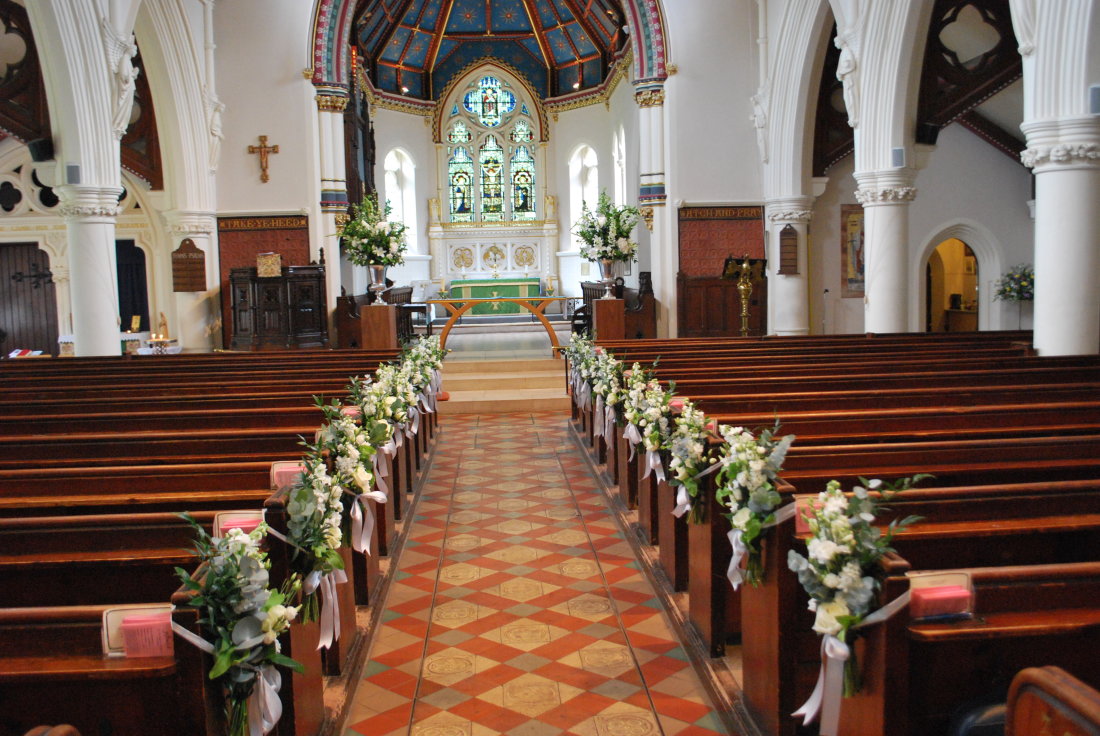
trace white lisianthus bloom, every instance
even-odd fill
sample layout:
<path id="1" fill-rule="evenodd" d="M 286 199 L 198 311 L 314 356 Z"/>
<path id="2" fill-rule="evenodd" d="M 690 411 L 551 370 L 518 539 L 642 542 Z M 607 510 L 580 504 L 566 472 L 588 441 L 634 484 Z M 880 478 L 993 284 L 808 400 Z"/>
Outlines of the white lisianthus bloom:
<path id="1" fill-rule="evenodd" d="M 813 630 L 817 633 L 834 636 L 840 632 L 843 627 L 837 619 L 842 616 L 847 616 L 850 612 L 846 603 L 841 597 L 834 600 L 819 604 L 816 610 L 816 615 Z"/>
<path id="2" fill-rule="evenodd" d="M 739 529 L 744 529 L 749 521 L 752 517 L 752 511 L 746 506 L 739 509 L 732 517 L 731 522 L 733 527 Z"/>
<path id="3" fill-rule="evenodd" d="M 352 473 L 352 477 L 362 492 L 369 492 L 372 480 L 372 475 L 362 465 L 358 465 Z"/>

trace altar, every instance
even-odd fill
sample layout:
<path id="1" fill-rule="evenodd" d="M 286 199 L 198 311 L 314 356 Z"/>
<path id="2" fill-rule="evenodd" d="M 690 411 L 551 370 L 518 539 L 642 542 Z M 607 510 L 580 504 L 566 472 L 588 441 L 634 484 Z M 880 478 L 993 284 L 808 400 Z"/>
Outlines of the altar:
<path id="1" fill-rule="evenodd" d="M 541 295 L 541 278 L 511 278 L 497 279 L 490 278 L 486 279 L 457 279 L 450 282 L 450 299 L 490 299 L 535 297 Z M 512 302 L 491 301 L 475 304 L 469 312 L 472 315 L 495 315 L 518 314 L 523 310 L 519 304 Z"/>

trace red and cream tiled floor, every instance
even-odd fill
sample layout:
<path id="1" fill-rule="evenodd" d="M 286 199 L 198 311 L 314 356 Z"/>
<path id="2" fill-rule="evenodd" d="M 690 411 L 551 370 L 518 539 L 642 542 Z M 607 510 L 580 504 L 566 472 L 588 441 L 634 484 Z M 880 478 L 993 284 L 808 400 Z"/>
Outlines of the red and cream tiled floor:
<path id="1" fill-rule="evenodd" d="M 550 414 L 448 416 L 387 597 L 363 676 L 355 695 L 344 736 L 457 736 L 577 734 L 581 736 L 703 735 L 724 733 L 680 644 L 675 640 L 656 596 L 614 520 L 581 454 L 569 439 L 566 415 Z"/>

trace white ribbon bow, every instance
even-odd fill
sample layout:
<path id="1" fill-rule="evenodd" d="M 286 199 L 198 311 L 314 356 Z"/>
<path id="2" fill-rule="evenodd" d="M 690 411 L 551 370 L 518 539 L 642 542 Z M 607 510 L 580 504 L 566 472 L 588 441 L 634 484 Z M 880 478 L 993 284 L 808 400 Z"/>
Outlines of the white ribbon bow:
<path id="1" fill-rule="evenodd" d="M 819 730 L 820 736 L 837 736 L 838 732 L 844 681 L 844 663 L 850 658 L 850 649 L 848 645 L 833 635 L 824 635 L 821 650 L 822 663 L 815 687 L 809 699 L 792 716 L 803 717 L 803 726 L 811 723 L 820 713 L 821 721 Z M 908 605 L 911 592 L 907 591 L 867 617 L 851 628 L 856 630 L 880 623 L 890 618 Z"/>
<path id="2" fill-rule="evenodd" d="M 320 633 L 318 649 L 327 649 L 340 638 L 340 628 L 339 601 L 335 587 L 337 583 L 347 583 L 347 576 L 344 570 L 335 569 L 327 574 L 322 575 L 319 571 L 312 571 L 303 584 L 303 591 L 307 596 L 319 588 L 322 600 L 320 619 Z"/>
<path id="3" fill-rule="evenodd" d="M 422 410 L 427 413 L 433 413 L 435 410 L 433 406 L 432 397 L 435 395 L 430 386 L 426 388 L 426 392 L 419 393 L 418 399 L 422 407 Z"/>
<path id="4" fill-rule="evenodd" d="M 248 698 L 249 736 L 263 736 L 274 729 L 282 714 L 282 703 L 278 695 L 282 682 L 281 675 L 273 665 L 267 664 L 258 668 L 243 666 L 254 671 L 256 675 L 252 693 Z M 200 636 L 173 621 L 170 626 L 176 634 L 200 650 L 213 656 L 216 652 L 215 647 Z M 238 649 L 249 649 L 257 643 L 255 637 L 237 646 Z"/>
<path id="5" fill-rule="evenodd" d="M 652 450 L 647 450 L 646 455 L 646 467 L 642 479 L 648 478 L 652 471 L 656 471 L 656 476 L 659 482 L 665 482 L 666 478 L 664 469 L 659 452 Z"/>
<path id="6" fill-rule="evenodd" d="M 731 529 L 728 535 L 731 545 L 732 552 L 731 559 L 727 574 L 733 588 L 736 592 L 743 581 L 740 565 L 742 559 L 748 550 L 742 539 L 742 531 L 737 529 Z M 798 506 L 794 503 L 789 503 L 775 511 L 773 522 L 762 524 L 761 529 L 773 527 L 794 517 Z"/>
<path id="7" fill-rule="evenodd" d="M 410 421 L 405 426 L 405 434 L 410 440 L 419 432 L 420 416 L 420 412 L 414 407 L 409 407 L 408 414 L 409 412 Z"/>
<path id="8" fill-rule="evenodd" d="M 691 501 L 686 487 L 682 485 L 677 487 L 676 506 L 671 513 L 677 518 L 681 517 L 692 509 Z"/>
<path id="9" fill-rule="evenodd" d="M 388 500 L 389 487 L 385 479 L 390 474 L 389 463 L 389 455 L 385 452 L 385 448 L 381 448 L 373 455 L 373 473 L 376 485 L 379 490 Z"/>
<path id="10" fill-rule="evenodd" d="M 637 426 L 632 423 L 628 423 L 624 431 L 623 437 L 628 441 L 629 449 L 629 453 L 628 460 L 633 461 L 635 453 L 635 446 L 643 441 L 643 439 Z"/>

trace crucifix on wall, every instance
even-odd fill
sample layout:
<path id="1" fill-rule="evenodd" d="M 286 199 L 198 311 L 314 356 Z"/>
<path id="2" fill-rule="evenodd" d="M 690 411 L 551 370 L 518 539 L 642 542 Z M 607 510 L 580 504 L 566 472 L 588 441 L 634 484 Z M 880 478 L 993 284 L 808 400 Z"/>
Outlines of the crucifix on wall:
<path id="1" fill-rule="evenodd" d="M 269 155 L 279 153 L 279 145 L 267 146 L 268 137 L 265 135 L 259 135 L 259 146 L 249 145 L 248 150 L 249 154 L 259 154 L 261 173 L 261 182 L 265 183 L 269 181 L 269 175 L 268 171 L 269 161 Z"/>

